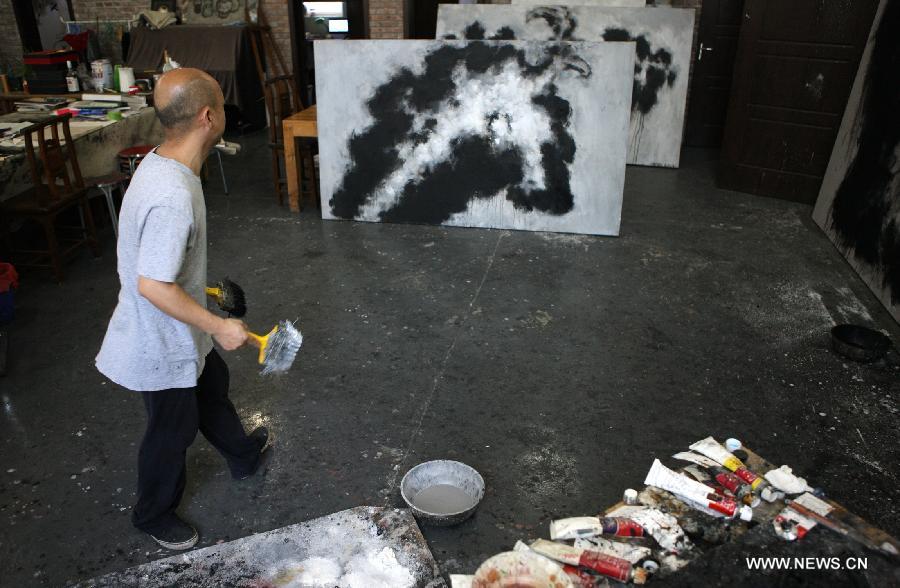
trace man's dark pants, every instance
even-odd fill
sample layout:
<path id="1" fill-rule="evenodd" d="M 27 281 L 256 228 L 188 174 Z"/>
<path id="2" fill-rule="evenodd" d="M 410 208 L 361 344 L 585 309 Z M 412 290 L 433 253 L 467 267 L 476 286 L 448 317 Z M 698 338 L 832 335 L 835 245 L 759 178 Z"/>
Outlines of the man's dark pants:
<path id="1" fill-rule="evenodd" d="M 234 477 L 239 478 L 250 473 L 259 457 L 260 441 L 247 436 L 233 405 L 228 397 L 229 375 L 227 365 L 213 349 L 206 358 L 204 369 L 194 388 L 179 388 L 141 393 L 148 416 L 147 428 L 140 448 L 138 462 L 138 500 L 133 510 L 132 521 L 136 528 L 149 532 L 165 527 L 170 523 L 184 492 L 186 477 L 186 452 L 199 430 L 225 458 Z"/>

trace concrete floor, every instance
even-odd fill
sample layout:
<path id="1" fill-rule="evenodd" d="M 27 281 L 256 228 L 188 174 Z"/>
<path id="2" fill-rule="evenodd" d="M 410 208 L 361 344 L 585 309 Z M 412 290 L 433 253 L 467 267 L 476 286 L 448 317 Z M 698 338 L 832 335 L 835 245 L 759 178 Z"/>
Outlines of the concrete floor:
<path id="1" fill-rule="evenodd" d="M 274 201 L 264 134 L 243 137 L 245 152 L 226 161 L 232 193 L 226 197 L 215 174 L 208 183 L 210 277 L 228 276 L 245 286 L 251 307 L 246 322 L 261 332 L 282 318 L 297 319 L 306 340 L 292 372 L 280 378 L 260 378 L 250 349 L 225 355 L 231 367 L 232 397 L 248 427 L 266 423 L 278 438 L 266 475 L 236 484 L 215 452 L 200 435 L 189 453 L 189 486 L 181 512 L 199 527 L 203 547 L 360 505 L 402 505 L 397 486 L 405 470 L 426 459 L 449 458 L 468 462 L 486 477 L 488 492 L 474 519 L 454 529 L 422 529 L 444 573 L 472 573 L 483 560 L 525 538 L 546 537 L 551 518 L 592 514 L 617 501 L 625 488 L 639 486 L 654 457 L 666 457 L 704 436 L 738 437 L 772 462 L 789 464 L 843 505 L 894 535 L 900 532 L 897 492 L 899 365 L 895 358 L 866 366 L 842 360 L 830 351 L 828 330 L 836 320 L 876 325 L 900 340 L 897 326 L 813 223 L 807 206 L 715 189 L 710 153 L 687 150 L 680 170 L 628 168 L 621 238 L 608 238 L 438 227 L 322 222 L 313 209 L 294 216 Z M 107 383 L 92 365 L 118 292 L 113 237 L 106 226 L 101 260 L 85 255 L 68 266 L 68 281 L 56 286 L 46 273 L 26 273 L 18 294 L 7 376 L 0 380 L 0 585 L 56 585 L 168 556 L 128 524 L 144 416 L 139 397 Z M 697 568 L 712 583 L 715 572 Z"/>

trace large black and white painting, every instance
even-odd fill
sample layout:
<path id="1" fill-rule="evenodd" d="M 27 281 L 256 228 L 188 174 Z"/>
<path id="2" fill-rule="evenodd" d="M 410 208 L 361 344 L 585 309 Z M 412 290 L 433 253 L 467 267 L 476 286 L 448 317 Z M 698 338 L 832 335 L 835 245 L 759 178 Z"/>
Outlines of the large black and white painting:
<path id="1" fill-rule="evenodd" d="M 609 8 L 589 6 L 548 6 L 458 5 L 440 4 L 437 26 L 437 38 L 467 39 L 585 40 L 590 41 L 634 41 L 636 46 L 633 80 L 633 98 L 627 163 L 678 168 L 684 120 L 693 32 L 694 10 L 659 7 L 629 8 Z"/>
<path id="2" fill-rule="evenodd" d="M 533 6 L 560 5 L 575 5 L 592 6 L 615 7 L 642 7 L 647 5 L 646 0 L 562 0 L 558 1 L 538 0 L 511 0 L 511 5 L 535 7 Z"/>
<path id="3" fill-rule="evenodd" d="M 882 0 L 875 18 L 871 34 L 864 52 L 813 214 L 814 219 L 889 310 L 895 319 L 900 323 L 900 94 L 897 77 L 900 60 L 900 2 Z"/>
<path id="4" fill-rule="evenodd" d="M 631 93 L 632 43 L 406 41 L 315 42 L 322 211 L 324 218 L 617 235 L 620 223 Z"/>

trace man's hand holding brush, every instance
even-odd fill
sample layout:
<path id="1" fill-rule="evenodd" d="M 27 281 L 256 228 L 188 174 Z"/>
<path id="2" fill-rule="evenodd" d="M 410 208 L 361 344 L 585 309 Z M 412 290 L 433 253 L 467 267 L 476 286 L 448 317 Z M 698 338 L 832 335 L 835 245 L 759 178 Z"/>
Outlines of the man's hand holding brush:
<path id="1" fill-rule="evenodd" d="M 246 343 L 248 339 L 248 328 L 241 320 L 232 318 L 223 318 L 215 315 L 201 306 L 176 283 L 162 282 L 139 276 L 138 292 L 164 313 L 184 323 L 194 326 L 211 335 L 224 350 L 229 351 L 237 349 Z"/>
<path id="2" fill-rule="evenodd" d="M 218 331 L 211 332 L 212 338 L 226 351 L 231 351 L 237 349 L 248 342 L 248 327 L 244 322 L 238 319 L 230 318 L 221 319 L 220 328 Z"/>

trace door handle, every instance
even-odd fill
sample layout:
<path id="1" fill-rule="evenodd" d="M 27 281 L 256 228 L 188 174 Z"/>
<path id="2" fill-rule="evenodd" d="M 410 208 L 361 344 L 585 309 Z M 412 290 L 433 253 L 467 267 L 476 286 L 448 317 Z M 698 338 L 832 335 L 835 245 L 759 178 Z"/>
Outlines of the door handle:
<path id="1" fill-rule="evenodd" d="M 711 51 L 714 49 L 711 47 L 704 47 L 704 43 L 702 42 L 701 42 L 699 47 L 698 54 L 698 61 L 701 61 L 704 51 Z"/>

